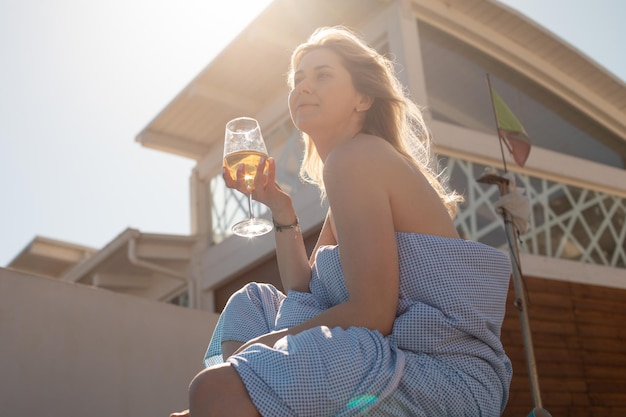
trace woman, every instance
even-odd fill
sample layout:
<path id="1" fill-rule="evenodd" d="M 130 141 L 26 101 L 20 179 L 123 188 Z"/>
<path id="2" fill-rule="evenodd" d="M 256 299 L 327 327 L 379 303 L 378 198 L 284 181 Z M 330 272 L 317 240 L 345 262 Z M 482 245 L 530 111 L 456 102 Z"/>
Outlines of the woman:
<path id="1" fill-rule="evenodd" d="M 418 108 L 404 94 L 391 63 L 346 28 L 320 28 L 292 54 L 289 105 L 293 123 L 302 132 L 306 147 L 302 175 L 319 186 L 330 207 L 312 255 L 308 260 L 291 198 L 275 183 L 275 162 L 271 158 L 259 168 L 252 197 L 270 207 L 275 224 L 276 251 L 281 279 L 287 296 L 268 284 L 249 284 L 231 297 L 216 328 L 204 362 L 210 366 L 195 377 L 190 388 L 191 416 L 440 416 L 499 416 L 506 403 L 512 368 L 499 340 L 510 271 L 507 257 L 491 247 L 459 239 L 452 221 L 460 197 L 446 190 L 434 169 L 428 134 Z M 246 192 L 242 169 L 234 179 L 225 171 L 226 186 Z"/>

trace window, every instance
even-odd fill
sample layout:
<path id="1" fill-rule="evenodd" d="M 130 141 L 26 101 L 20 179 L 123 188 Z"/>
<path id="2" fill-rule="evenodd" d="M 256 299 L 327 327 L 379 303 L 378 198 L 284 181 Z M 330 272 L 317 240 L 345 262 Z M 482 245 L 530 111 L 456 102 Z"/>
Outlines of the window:
<path id="1" fill-rule="evenodd" d="M 488 133 L 495 132 L 495 123 L 486 80 L 486 73 L 490 73 L 491 83 L 520 120 L 531 139 L 532 145 L 622 169 L 626 168 L 626 143 L 578 110 L 537 84 L 482 52 L 419 20 L 418 27 L 424 65 L 424 71 L 430 110 L 435 119 Z"/>

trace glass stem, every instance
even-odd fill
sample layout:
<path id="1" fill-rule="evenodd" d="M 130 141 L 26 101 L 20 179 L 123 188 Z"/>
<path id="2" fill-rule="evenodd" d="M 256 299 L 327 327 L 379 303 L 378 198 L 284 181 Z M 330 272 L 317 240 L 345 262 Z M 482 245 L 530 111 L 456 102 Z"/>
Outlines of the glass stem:
<path id="1" fill-rule="evenodd" d="M 251 190 L 248 194 L 248 200 L 249 214 L 249 218 L 252 220 L 254 218 L 252 210 L 252 201 Z"/>

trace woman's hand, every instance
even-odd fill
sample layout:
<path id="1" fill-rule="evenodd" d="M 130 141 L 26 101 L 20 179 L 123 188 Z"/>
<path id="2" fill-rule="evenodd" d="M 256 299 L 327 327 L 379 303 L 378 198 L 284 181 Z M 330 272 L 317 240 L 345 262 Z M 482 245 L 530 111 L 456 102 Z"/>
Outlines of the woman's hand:
<path id="1" fill-rule="evenodd" d="M 270 157 L 267 160 L 263 159 L 259 163 L 253 184 L 252 197 L 255 200 L 269 207 L 276 221 L 283 224 L 291 224 L 295 217 L 295 213 L 290 196 L 282 190 L 276 181 L 276 164 L 275 159 Z M 223 167 L 223 176 L 225 183 L 228 188 L 235 189 L 246 195 L 250 193 L 245 180 L 245 174 L 243 165 L 240 165 L 237 170 L 236 178 L 232 178 L 229 171 Z"/>
<path id="2" fill-rule="evenodd" d="M 176 413 L 172 413 L 171 412 L 170 417 L 188 417 L 189 415 L 189 411 L 188 409 L 181 412 Z"/>
<path id="3" fill-rule="evenodd" d="M 237 354 L 245 349 L 251 345 L 260 343 L 269 347 L 273 347 L 276 342 L 283 337 L 288 334 L 288 329 L 272 332 L 258 337 L 251 340 L 242 345 L 234 354 Z"/>

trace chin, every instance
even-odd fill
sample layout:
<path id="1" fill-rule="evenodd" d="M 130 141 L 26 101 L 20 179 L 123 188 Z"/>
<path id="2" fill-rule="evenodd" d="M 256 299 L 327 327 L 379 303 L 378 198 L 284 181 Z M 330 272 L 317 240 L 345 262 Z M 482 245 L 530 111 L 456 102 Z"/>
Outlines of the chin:
<path id="1" fill-rule="evenodd" d="M 304 117 L 295 117 L 297 118 L 292 118 L 292 120 L 297 129 L 308 134 L 309 134 L 311 130 L 314 130 L 316 123 L 313 122 L 310 118 Z"/>

